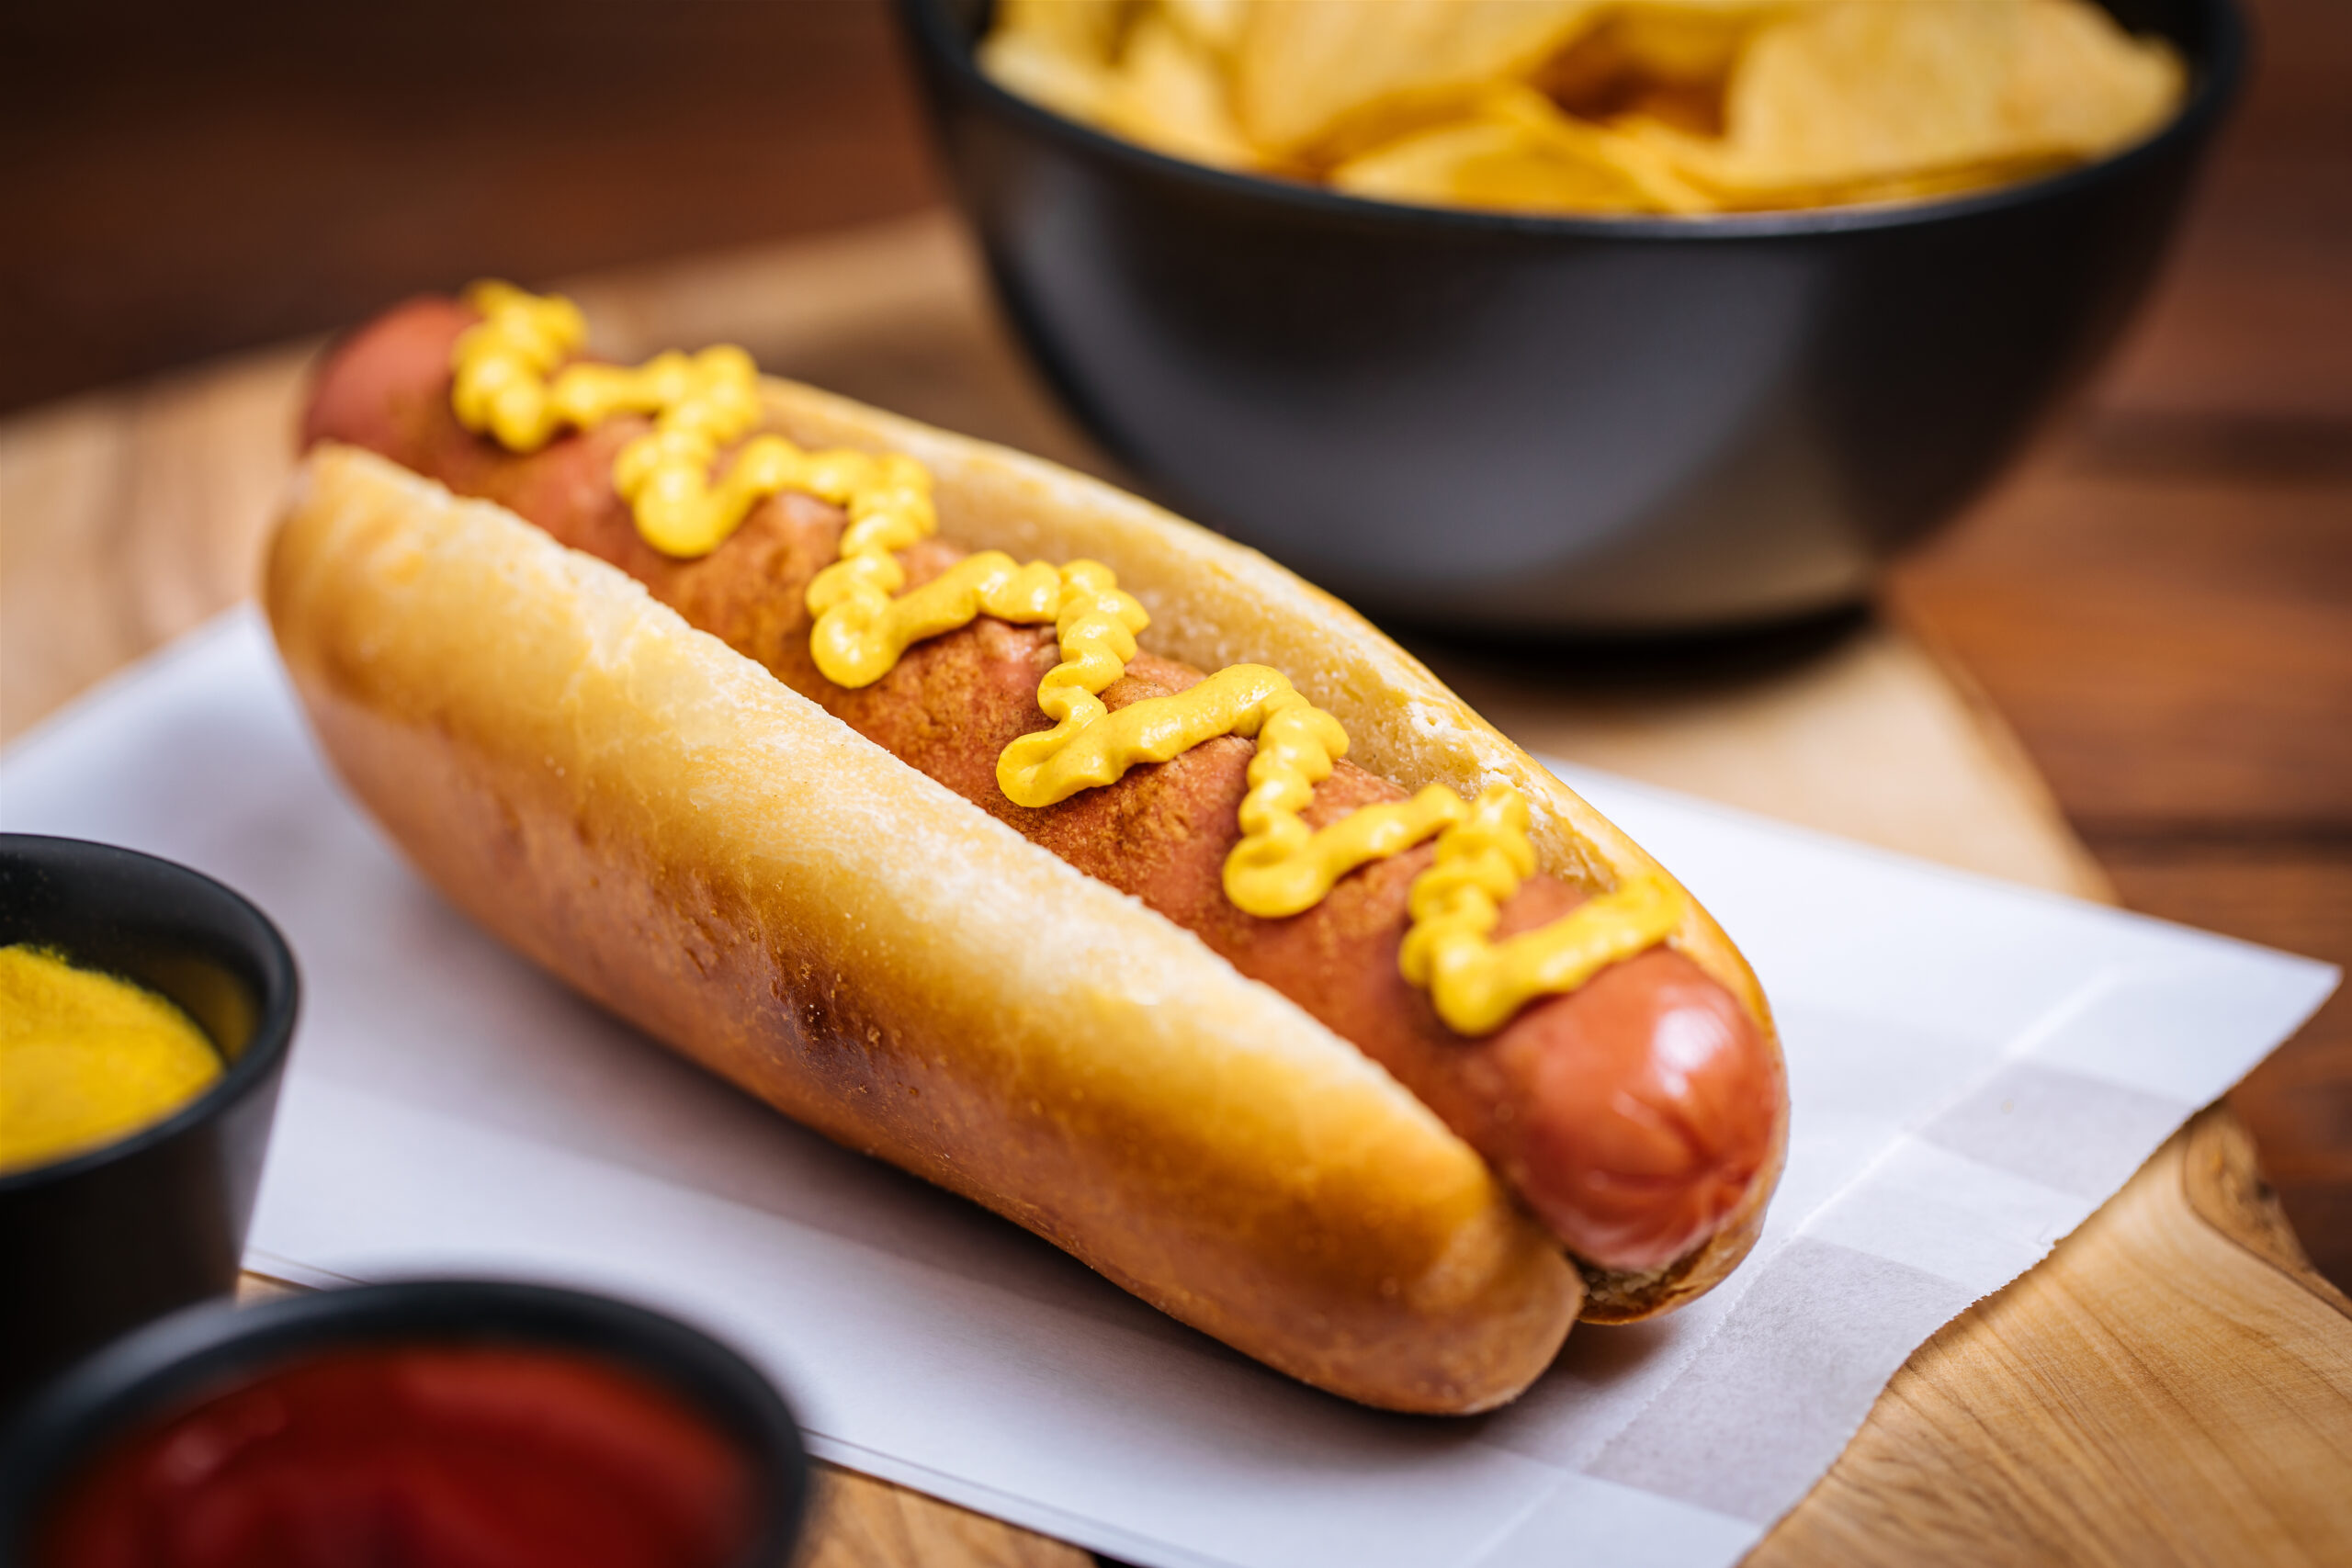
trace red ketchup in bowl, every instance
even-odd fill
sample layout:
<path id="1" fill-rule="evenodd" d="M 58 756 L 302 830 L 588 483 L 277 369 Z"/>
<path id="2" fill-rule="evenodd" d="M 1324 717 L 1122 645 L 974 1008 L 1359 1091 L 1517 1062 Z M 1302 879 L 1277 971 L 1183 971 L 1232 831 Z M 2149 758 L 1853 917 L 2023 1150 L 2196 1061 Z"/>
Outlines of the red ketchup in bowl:
<path id="1" fill-rule="evenodd" d="M 742 1452 L 682 1398 L 643 1375 L 582 1353 L 515 1346 L 391 1346 L 337 1349 L 300 1358 L 130 1434 L 85 1464 L 61 1492 L 40 1535 L 36 1568 L 725 1568 L 745 1551 L 755 1517 L 754 1480 Z"/>

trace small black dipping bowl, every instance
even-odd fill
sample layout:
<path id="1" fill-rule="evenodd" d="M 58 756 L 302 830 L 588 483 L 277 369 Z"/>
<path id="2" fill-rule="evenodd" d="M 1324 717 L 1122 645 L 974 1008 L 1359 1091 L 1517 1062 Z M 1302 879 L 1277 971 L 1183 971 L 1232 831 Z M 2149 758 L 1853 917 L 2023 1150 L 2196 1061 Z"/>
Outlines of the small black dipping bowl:
<path id="1" fill-rule="evenodd" d="M 28 1563 L 34 1537 L 62 1487 L 86 1464 L 144 1425 L 318 1351 L 384 1346 L 502 1346 L 577 1352 L 641 1374 L 684 1399 L 747 1458 L 759 1490 L 752 1546 L 738 1561 L 741 1568 L 786 1568 L 803 1526 L 810 1489 L 808 1458 L 789 1408 L 768 1380 L 731 1348 L 673 1318 L 609 1298 L 558 1288 L 494 1280 L 439 1280 L 406 1281 L 290 1296 L 241 1311 L 224 1303 L 190 1308 L 119 1341 L 47 1386 L 0 1438 L 0 1565 Z"/>
<path id="2" fill-rule="evenodd" d="M 2192 73 L 2180 112 L 2149 141 L 2098 163 L 2020 185 L 1928 203 L 1679 220 L 1540 217 L 1393 205 L 1184 164 L 1051 114 L 997 87 L 973 63 L 987 0 L 898 0 L 950 168 L 1002 301 L 1036 361 L 1092 434 L 1179 509 L 1271 554 L 1373 614 L 1435 627 L 1527 634 L 1713 630 L 1797 617 L 1860 601 L 1884 557 L 1950 518 L 1994 476 L 2112 343 L 2151 280 L 2199 159 L 2242 73 L 2245 30 L 2233 0 L 2106 0 L 2126 27 L 2172 39 Z"/>
<path id="3" fill-rule="evenodd" d="M 37 835 L 0 834 L 0 946 L 27 942 L 55 950 L 77 965 L 129 978 L 175 1002 L 202 1028 L 228 1064 L 220 1078 L 160 1122 L 90 1150 L 0 1177 L 0 1415 L 45 1378 L 95 1346 L 164 1314 L 234 1288 L 300 998 L 295 964 L 279 932 L 251 903 L 214 880 L 166 861 L 111 846 Z"/>

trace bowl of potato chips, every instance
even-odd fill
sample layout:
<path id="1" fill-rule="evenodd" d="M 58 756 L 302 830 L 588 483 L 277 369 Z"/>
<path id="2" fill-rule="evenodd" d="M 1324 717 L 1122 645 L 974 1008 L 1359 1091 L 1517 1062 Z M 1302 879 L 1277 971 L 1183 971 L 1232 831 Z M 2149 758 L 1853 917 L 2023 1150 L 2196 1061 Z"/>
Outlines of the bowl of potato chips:
<path id="1" fill-rule="evenodd" d="M 1162 497 L 1387 618 L 1508 633 L 1706 630 L 1788 619 L 1857 603 L 1888 555 L 1948 520 L 1991 479 L 2111 344 L 2146 288 L 2244 62 L 2244 23 L 2231 0 L 899 0 L 952 174 L 1005 307 L 1035 359 L 1089 430 Z"/>

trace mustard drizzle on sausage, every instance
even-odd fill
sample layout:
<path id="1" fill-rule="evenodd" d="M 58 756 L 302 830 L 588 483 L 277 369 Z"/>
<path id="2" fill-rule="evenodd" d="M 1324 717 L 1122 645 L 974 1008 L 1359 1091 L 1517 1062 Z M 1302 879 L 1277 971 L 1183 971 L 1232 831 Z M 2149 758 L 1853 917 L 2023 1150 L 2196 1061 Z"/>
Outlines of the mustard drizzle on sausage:
<path id="1" fill-rule="evenodd" d="M 1436 862 L 1414 880 L 1399 967 L 1456 1033 L 1490 1034 L 1537 996 L 1575 991 L 1601 969 L 1668 939 L 1683 919 L 1683 896 L 1668 878 L 1642 872 L 1549 924 L 1498 942 L 1491 938 L 1503 907 L 1535 868 L 1526 800 L 1508 785 L 1492 786 L 1469 805 L 1440 784 L 1310 830 L 1302 815 L 1349 745 L 1343 728 L 1268 666 L 1230 665 L 1186 691 L 1108 710 L 1099 694 L 1123 674 L 1149 617 L 1101 562 L 1018 563 L 1001 551 L 978 551 L 910 592 L 897 553 L 936 532 L 930 473 L 906 455 L 805 450 L 775 433 L 752 434 L 762 414 L 755 367 L 740 348 L 663 354 L 636 368 L 565 362 L 584 344 L 584 323 L 572 302 L 485 281 L 466 296 L 483 319 L 461 335 L 453 352 L 453 407 L 462 425 L 522 454 L 537 450 L 568 426 L 585 430 L 619 412 L 651 414 L 654 427 L 617 454 L 613 479 L 650 545 L 676 558 L 715 550 L 761 501 L 786 490 L 810 493 L 848 512 L 838 558 L 809 583 L 813 659 L 826 679 L 853 689 L 882 679 L 909 648 L 987 615 L 1018 624 L 1054 624 L 1061 660 L 1041 681 L 1037 702 L 1056 726 L 1011 742 L 998 760 L 998 784 L 1014 804 L 1038 808 L 1116 781 L 1137 763 L 1167 761 L 1205 740 L 1228 734 L 1256 740 L 1238 819 L 1244 834 L 1223 866 L 1224 892 L 1245 913 L 1273 919 L 1311 909 L 1348 873 L 1436 837 Z M 741 442 L 723 477 L 710 479 L 720 448 Z"/>

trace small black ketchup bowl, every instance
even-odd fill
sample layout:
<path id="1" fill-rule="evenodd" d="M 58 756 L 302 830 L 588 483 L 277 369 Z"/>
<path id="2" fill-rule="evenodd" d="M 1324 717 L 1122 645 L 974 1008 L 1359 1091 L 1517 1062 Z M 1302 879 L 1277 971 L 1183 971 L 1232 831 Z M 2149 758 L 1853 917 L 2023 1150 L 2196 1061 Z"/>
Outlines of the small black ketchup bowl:
<path id="1" fill-rule="evenodd" d="M 310 1526 L 356 1549 L 404 1544 L 373 1540 L 391 1519 L 407 1531 L 448 1498 L 431 1480 L 411 1485 L 368 1473 L 369 1465 L 448 1464 L 462 1474 L 490 1455 L 527 1479 L 469 1503 L 524 1562 L 550 1526 L 541 1512 L 548 1485 L 571 1485 L 584 1513 L 650 1476 L 655 1493 L 716 1453 L 726 1456 L 733 1527 L 709 1568 L 786 1568 L 804 1527 L 810 1489 L 809 1461 L 797 1424 L 777 1389 L 739 1354 L 697 1329 L 642 1307 L 568 1289 L 496 1280 L 421 1280 L 290 1296 L 242 1311 L 221 1303 L 188 1309 L 115 1343 L 48 1385 L 0 1438 L 0 1562 L 15 1568 L 73 1568 L 71 1522 L 106 1517 L 110 1479 L 135 1474 L 142 1507 L 156 1495 L 153 1476 L 167 1469 L 189 1498 L 210 1487 L 251 1486 L 250 1498 L 300 1496 Z M 169 1430 L 171 1463 L 116 1470 L 107 1461 L 140 1452 Z M 240 1443 L 277 1443 L 266 1461 Z M 613 1456 L 641 1456 L 624 1471 L 613 1468 Z M 681 1448 L 679 1418 L 695 1440 Z M 407 1431 L 406 1449 L 385 1439 Z"/>
<path id="2" fill-rule="evenodd" d="M 282 935 L 251 903 L 214 880 L 164 860 L 107 845 L 35 835 L 0 834 L 0 947 L 27 942 L 58 952 L 74 964 L 127 978 L 171 1000 L 198 1023 L 225 1061 L 222 1076 L 171 1114 L 113 1142 L 0 1177 L 0 1260 L 9 1283 L 0 1293 L 0 1413 L 23 1398 L 42 1380 L 101 1343 L 163 1314 L 234 1288 L 299 1003 L 298 972 Z"/>

